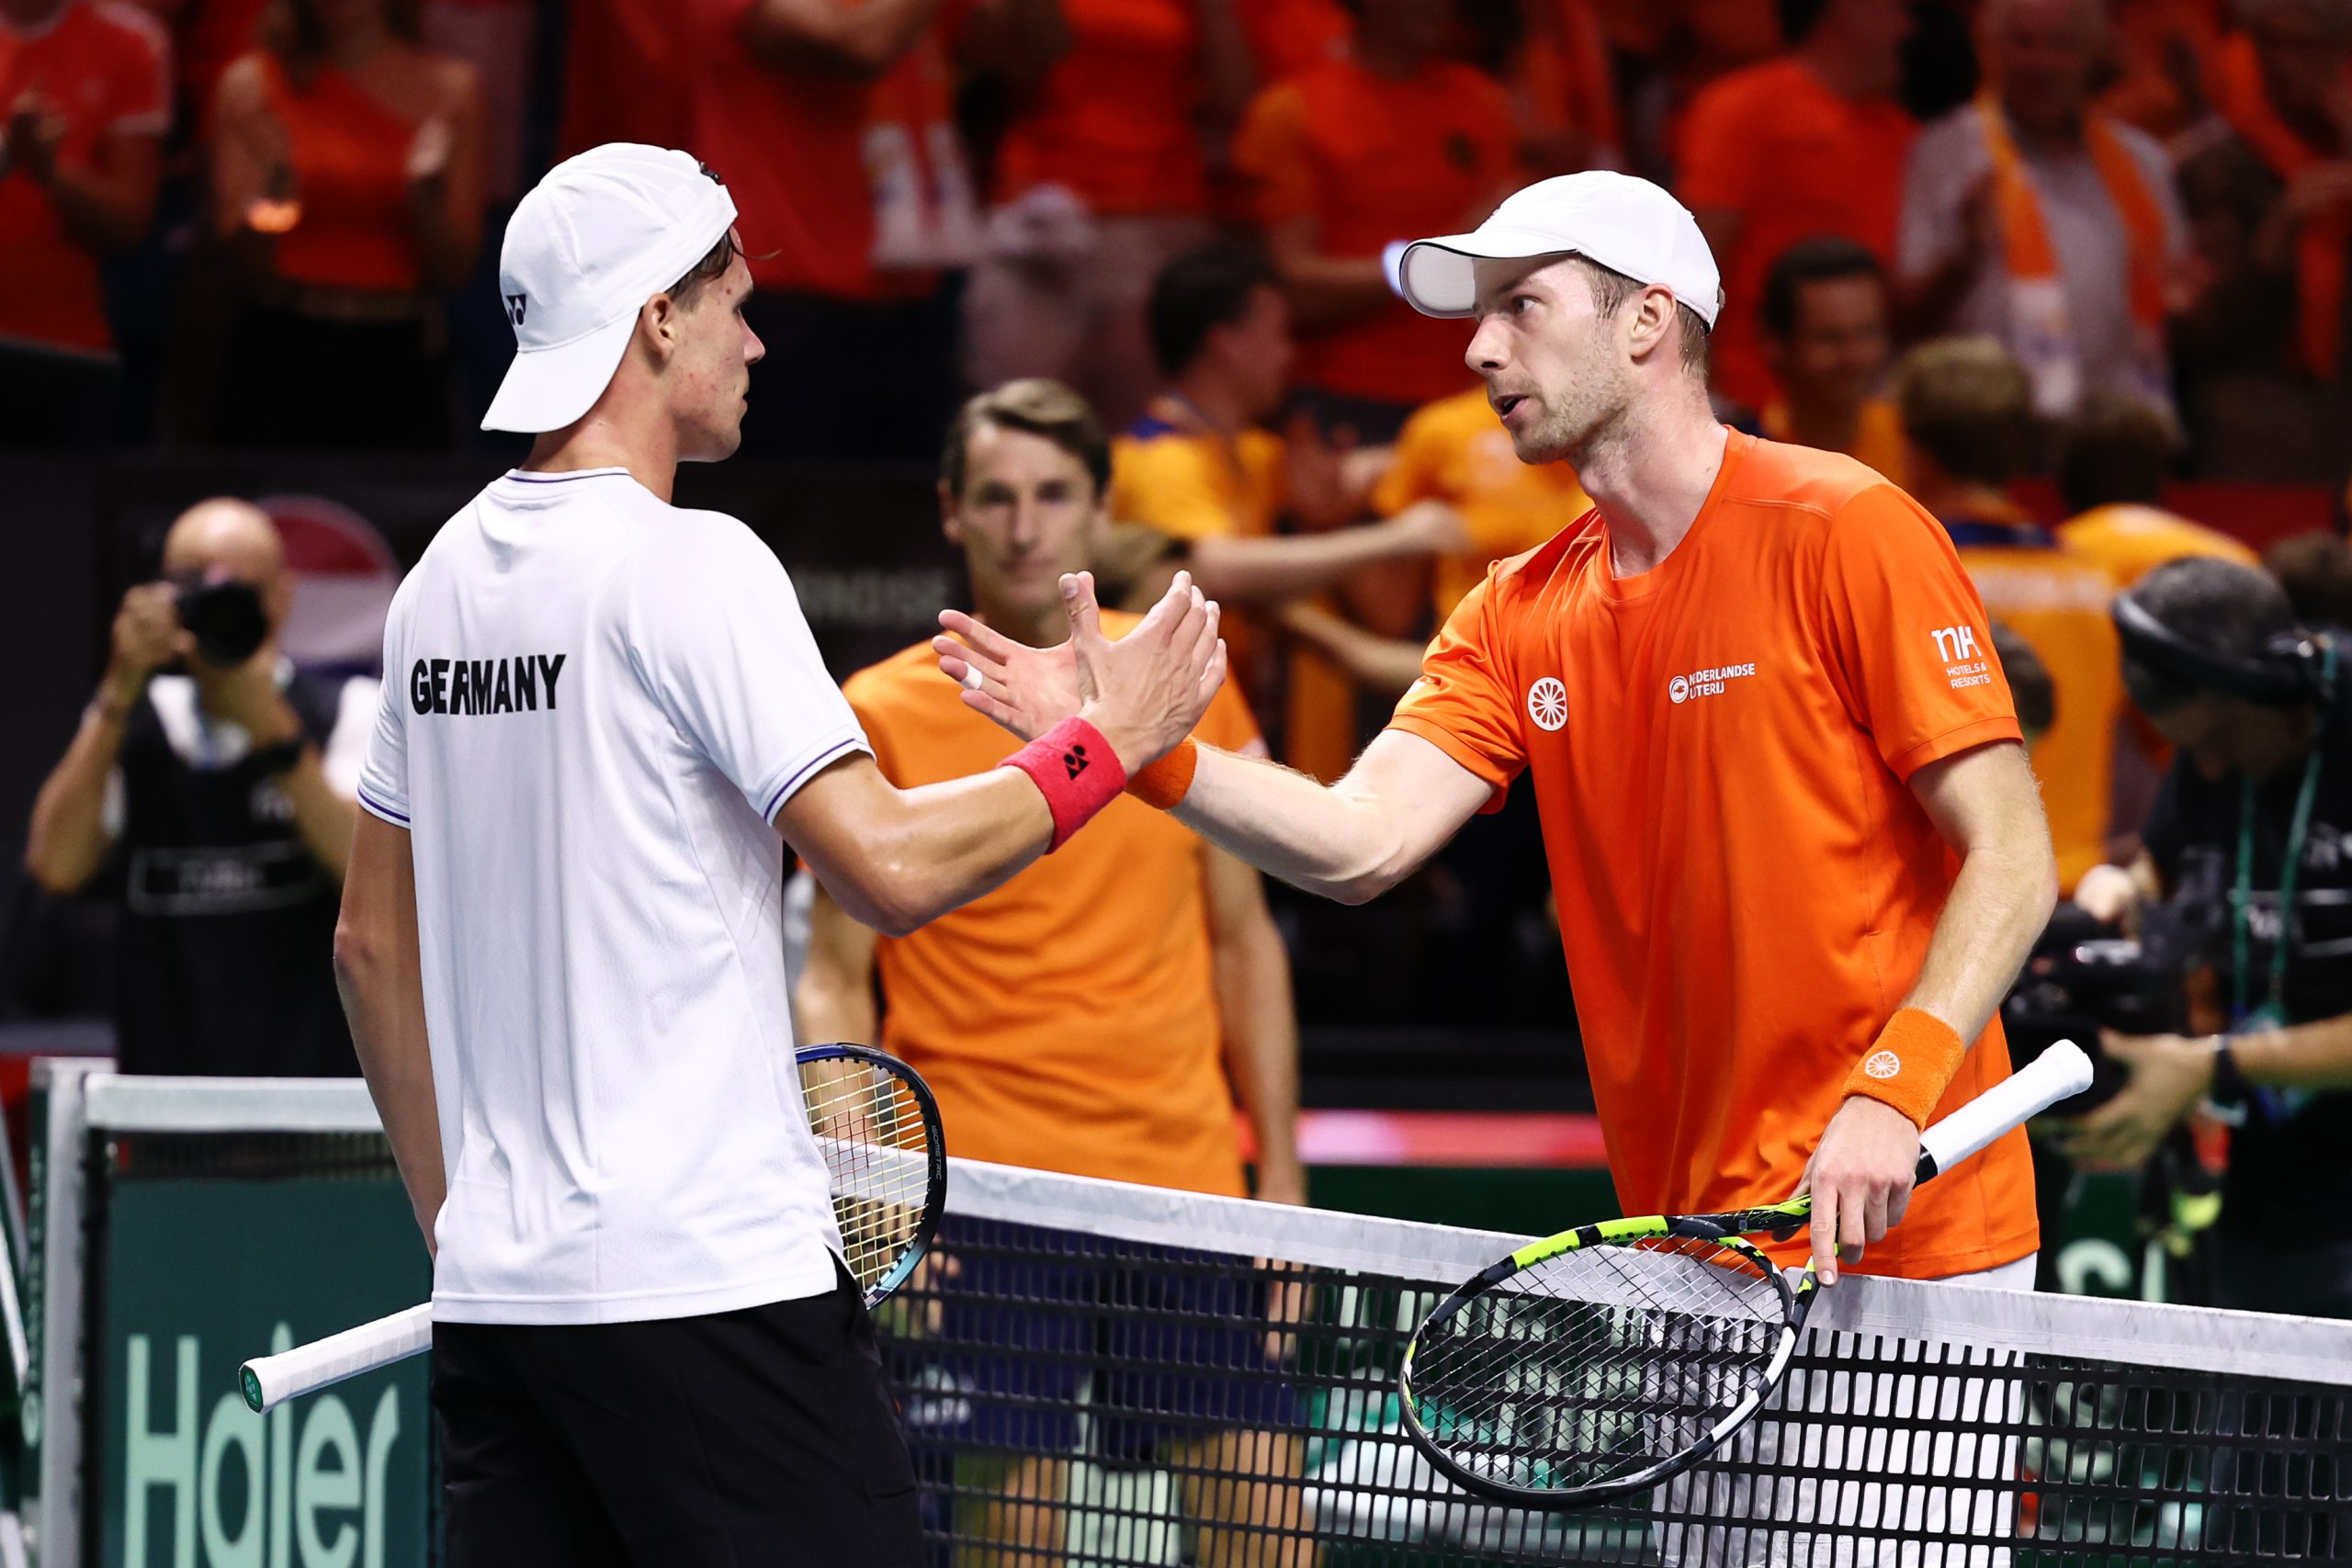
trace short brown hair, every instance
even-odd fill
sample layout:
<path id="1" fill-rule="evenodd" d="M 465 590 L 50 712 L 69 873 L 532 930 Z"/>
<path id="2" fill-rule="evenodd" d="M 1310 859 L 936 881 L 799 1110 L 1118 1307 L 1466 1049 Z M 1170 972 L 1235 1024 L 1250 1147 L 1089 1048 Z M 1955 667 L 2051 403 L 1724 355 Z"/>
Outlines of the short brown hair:
<path id="1" fill-rule="evenodd" d="M 2008 626 L 1996 620 L 1990 626 L 1994 649 L 2009 685 L 2019 727 L 2031 737 L 2044 733 L 2053 725 L 2056 714 L 2056 689 L 2047 668 L 2022 636 Z"/>
<path id="2" fill-rule="evenodd" d="M 1624 302 L 1644 287 L 1638 280 L 1581 255 L 1572 254 L 1566 258 L 1577 264 L 1589 278 L 1597 316 L 1612 318 Z M 1711 331 L 1706 322 L 1689 304 L 1677 300 L 1680 358 L 1684 367 L 1704 377 L 1709 366 Z"/>
<path id="3" fill-rule="evenodd" d="M 1086 468 L 1098 498 L 1107 491 L 1111 472 L 1111 443 L 1097 415 L 1083 395 L 1060 381 L 1043 378 L 1015 379 L 970 398 L 957 412 L 947 430 L 941 463 L 941 481 L 949 495 L 960 497 L 965 484 L 969 441 L 975 429 L 983 423 L 1037 435 L 1076 458 Z"/>
<path id="4" fill-rule="evenodd" d="M 2263 556 L 2263 567 L 2278 581 L 2301 624 L 2352 627 L 2352 548 L 2334 532 L 2315 531 L 2289 537 L 2275 544 Z"/>
<path id="5" fill-rule="evenodd" d="M 2174 444 L 2173 429 L 2163 412 L 2144 400 L 2125 392 L 2105 389 L 2087 393 L 2058 437 L 2056 480 L 2067 511 L 2078 514 L 2098 506 L 2120 503 L 2153 504 L 2160 499 Z"/>
<path id="6" fill-rule="evenodd" d="M 1996 338 L 1977 336 L 1942 339 L 1919 345 L 1903 357 L 1896 374 L 1896 400 L 1905 434 L 1947 472 L 1962 481 L 2004 486 L 2024 474 L 2031 463 L 2036 429 L 2030 378 L 2020 361 Z"/>

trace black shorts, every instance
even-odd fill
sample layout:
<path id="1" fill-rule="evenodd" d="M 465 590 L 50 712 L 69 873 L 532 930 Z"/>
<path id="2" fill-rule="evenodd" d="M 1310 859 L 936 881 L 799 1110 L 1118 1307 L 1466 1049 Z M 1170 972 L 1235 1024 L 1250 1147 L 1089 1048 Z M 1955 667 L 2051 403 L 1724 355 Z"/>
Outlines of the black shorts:
<path id="1" fill-rule="evenodd" d="M 441 1439 L 447 1563 L 452 1568 L 586 1568 L 629 1563 L 643 1568 L 920 1568 L 922 1553 L 916 1481 L 860 1293 L 839 1267 L 837 1289 L 824 1295 L 695 1317 L 594 1325 L 435 1325 L 431 1392 Z"/>

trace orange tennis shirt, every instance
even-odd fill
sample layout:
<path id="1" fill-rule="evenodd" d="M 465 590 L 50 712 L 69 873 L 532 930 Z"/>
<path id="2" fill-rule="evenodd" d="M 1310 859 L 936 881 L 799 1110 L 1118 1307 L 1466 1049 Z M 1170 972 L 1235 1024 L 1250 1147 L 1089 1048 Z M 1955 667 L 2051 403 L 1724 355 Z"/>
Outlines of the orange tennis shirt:
<path id="1" fill-rule="evenodd" d="M 1627 1213 L 1714 1211 L 1791 1196 L 1858 1060 L 1915 983 L 1958 863 L 1905 784 L 1926 763 L 2020 734 L 1980 602 L 1942 529 L 1906 495 L 1850 458 L 1732 434 L 1713 491 L 1683 542 L 1651 572 L 1621 580 L 1611 571 L 1606 518 L 1497 567 L 1451 617 L 1393 720 L 1494 786 L 1496 803 L 1523 770 L 1535 791 L 1586 1053 L 1617 1193 Z M 1918 1192 L 1902 1226 L 1868 1252 L 1864 1271 L 1935 1278 L 2001 1265 L 2034 1251 L 2039 1238 L 2028 1144 L 2019 1131 Z M 1945 1113 L 2009 1075 L 2007 1046 L 1997 1021 L 1972 1045 L 1938 1112 Z M 1778 1254 L 1802 1256 L 1802 1235 Z"/>
<path id="2" fill-rule="evenodd" d="M 876 959 L 884 1001 L 881 1045 L 914 1066 L 934 1089 L 953 1154 L 978 1159 L 1227 1195 L 1247 1194 L 1214 979 L 1204 880 L 1208 846 L 1168 814 L 1122 795 L 1057 852 L 1035 862 L 1001 887 L 903 937 L 879 940 Z M 843 687 L 887 777 L 902 788 L 986 772 L 1019 748 L 1012 737 L 967 707 L 924 643 L 855 674 Z M 1230 684 L 1214 701 L 1196 734 L 1220 749 L 1262 753 L 1256 724 Z M 1105 630 L 1121 634 L 1139 618 L 1103 612 Z"/>

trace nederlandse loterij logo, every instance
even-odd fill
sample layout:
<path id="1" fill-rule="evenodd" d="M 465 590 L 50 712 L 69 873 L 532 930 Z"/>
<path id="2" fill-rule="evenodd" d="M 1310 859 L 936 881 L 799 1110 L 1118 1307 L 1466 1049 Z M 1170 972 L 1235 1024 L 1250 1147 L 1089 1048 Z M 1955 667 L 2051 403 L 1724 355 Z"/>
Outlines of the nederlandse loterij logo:
<path id="1" fill-rule="evenodd" d="M 1666 691 L 1671 704 L 1680 705 L 1694 699 L 1722 694 L 1732 681 L 1754 676 L 1758 668 L 1752 661 L 1731 665 L 1712 667 L 1672 677 Z"/>
<path id="2" fill-rule="evenodd" d="M 1893 1051 L 1882 1050 L 1871 1055 L 1864 1063 L 1864 1072 L 1871 1077 L 1883 1080 L 1897 1077 L 1901 1070 L 1900 1058 Z"/>
<path id="3" fill-rule="evenodd" d="M 1565 726 L 1567 716 L 1567 695 L 1563 682 L 1556 678 L 1545 677 L 1535 682 L 1529 690 L 1526 700 L 1529 716 L 1538 728 L 1547 732 L 1556 732 Z"/>

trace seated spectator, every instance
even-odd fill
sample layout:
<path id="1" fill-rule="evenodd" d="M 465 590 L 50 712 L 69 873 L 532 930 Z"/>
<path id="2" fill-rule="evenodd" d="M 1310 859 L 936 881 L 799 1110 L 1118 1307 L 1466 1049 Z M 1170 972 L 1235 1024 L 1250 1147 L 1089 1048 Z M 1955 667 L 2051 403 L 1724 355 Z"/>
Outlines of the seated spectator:
<path id="1" fill-rule="evenodd" d="M 161 28 L 137 6 L 107 0 L 0 0 L 0 444 L 47 446 L 102 440 L 113 426 L 114 342 L 107 316 L 99 270 L 100 256 L 143 238 L 153 215 L 173 104 L 169 50 Z"/>
<path id="2" fill-rule="evenodd" d="M 1444 59 L 1449 7 L 1441 0 L 1356 0 L 1357 28 L 1348 52 L 1267 89 L 1251 104 L 1234 153 L 1300 325 L 1300 400 L 1330 432 L 1345 426 L 1368 444 L 1390 441 L 1413 409 L 1469 384 L 1459 324 L 1419 316 L 1390 290 L 1383 249 L 1399 239 L 1470 228 L 1517 183 L 1511 112 L 1498 84 L 1473 68 Z"/>
<path id="3" fill-rule="evenodd" d="M 1981 337 L 1932 342 L 1906 354 L 1897 371 L 1897 402 L 1907 442 L 1910 492 L 1945 525 L 1992 618 L 2007 623 L 2030 644 L 2049 671 L 2056 692 L 2056 720 L 2030 755 L 2041 784 L 2063 888 L 2106 858 L 2116 727 L 2122 706 L 2117 637 L 2108 612 L 2113 591 L 2103 570 L 2067 552 L 2012 504 L 2006 489 L 2027 471 L 2036 434 L 2030 378 L 2022 364 L 1996 340 Z"/>
<path id="4" fill-rule="evenodd" d="M 1884 272 L 1868 249 L 1852 240 L 1826 237 L 1802 241 L 1777 257 L 1765 276 L 1758 310 L 1765 362 L 1780 391 L 1762 408 L 1761 429 L 1771 439 L 1847 453 L 1900 485 L 1905 479 L 1901 423 L 1892 402 L 1877 394 L 1886 377 L 1892 344 L 1888 288 Z"/>
<path id="5" fill-rule="evenodd" d="M 483 211 L 483 100 L 472 68 L 421 47 L 414 0 L 283 0 L 269 13 L 264 47 L 239 59 L 220 76 L 209 131 L 214 227 L 246 264 L 253 292 L 237 318 L 216 397 L 215 438 L 228 445 L 412 449 L 446 447 L 453 434 L 452 389 L 438 296 L 469 276 L 481 241 Z M 322 395 L 321 376 L 332 371 L 333 395 Z"/>
<path id="6" fill-rule="evenodd" d="M 342 876 L 356 820 L 357 770 L 379 702 L 376 680 L 327 681 L 295 669 L 277 646 L 291 597 L 280 541 L 267 516 L 247 502 L 223 499 L 200 502 L 174 523 L 164 547 L 162 581 L 131 588 L 114 620 L 111 660 L 73 741 L 38 795 L 28 839 L 26 868 L 42 888 L 63 895 L 90 886 L 117 848 L 124 860 L 117 1014 L 120 1062 L 130 1072 L 327 1077 L 356 1070 L 329 964 Z"/>
<path id="7" fill-rule="evenodd" d="M 2106 25 L 2099 0 L 1985 0 L 1977 32 L 1988 85 L 1976 100 L 1924 130 L 1913 145 L 1905 178 L 1895 271 L 1905 320 L 1915 331 L 1989 334 L 2003 341 L 2027 367 L 2038 412 L 2053 417 L 2071 412 L 2086 390 L 2112 386 L 2169 406 L 2164 333 L 2173 293 L 2186 259 L 2187 236 L 2167 158 L 2154 140 L 2093 107 L 2090 93 L 2105 45 Z"/>
<path id="8" fill-rule="evenodd" d="M 1724 313 L 1713 339 L 1713 386 L 1718 394 L 1751 410 L 1761 410 L 1775 392 L 1752 311 L 1772 262 L 1798 241 L 1829 235 L 1857 242 L 1883 264 L 1893 260 L 1905 158 L 1917 127 L 1894 98 L 1900 73 L 1899 48 L 1910 26 L 1904 0 L 1781 0 L 1780 10 L 1792 52 L 1724 75 L 1697 95 L 1686 118 L 1677 193 L 1696 217 L 1722 271 L 1726 299 L 1742 303 Z"/>
<path id="9" fill-rule="evenodd" d="M 2030 748 L 2039 743 L 2055 720 L 2056 696 L 2048 671 L 2023 637 L 2005 623 L 1996 620 L 1989 625 L 1994 649 L 2009 684 L 2024 743 Z"/>
<path id="10" fill-rule="evenodd" d="M 2280 582 L 2295 610 L 2297 620 L 2305 626 L 2352 629 L 2352 548 L 2339 534 L 2314 531 L 2281 540 L 2263 555 L 2260 565 Z"/>
<path id="11" fill-rule="evenodd" d="M 951 325 L 934 287 L 895 297 L 876 266 L 876 223 L 865 141 L 876 88 L 927 43 L 943 0 L 872 0 L 854 7 L 823 0 L 722 0 L 685 8 L 688 145 L 730 186 L 755 288 L 742 313 L 765 347 L 768 367 L 743 423 L 742 452 L 769 457 L 908 458 L 927 456 L 956 404 Z"/>
<path id="12" fill-rule="evenodd" d="M 2059 433 L 2056 480 L 2070 519 L 2056 530 L 2064 547 L 2102 568 L 2117 590 L 2129 589 L 2151 570 L 2172 559 L 2197 555 L 2256 565 L 2256 554 L 2238 540 L 2158 506 L 2173 445 L 2171 429 L 2159 411 L 2126 393 L 2091 393 Z"/>
<path id="13" fill-rule="evenodd" d="M 1210 238 L 1210 151 L 1223 148 L 1250 89 L 1250 44 L 1237 17 L 1246 0 L 1062 0 L 1069 47 L 1017 99 L 998 152 L 987 255 L 972 272 L 964 296 L 965 378 L 984 388 L 1020 378 L 1053 378 L 1078 388 L 1114 430 L 1139 414 L 1155 381 L 1143 314 L 1153 279 L 1166 263 Z"/>

